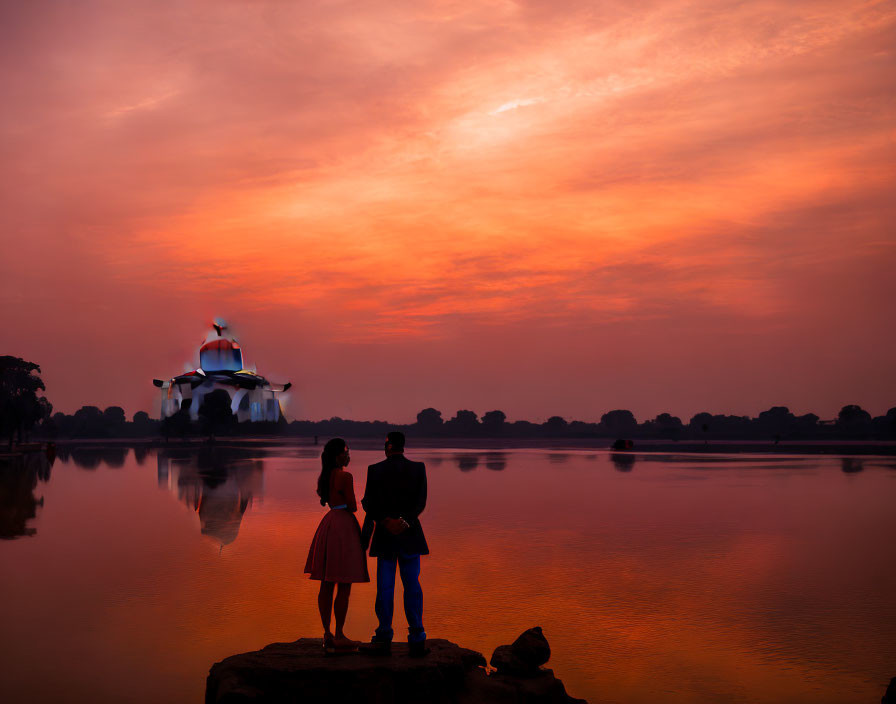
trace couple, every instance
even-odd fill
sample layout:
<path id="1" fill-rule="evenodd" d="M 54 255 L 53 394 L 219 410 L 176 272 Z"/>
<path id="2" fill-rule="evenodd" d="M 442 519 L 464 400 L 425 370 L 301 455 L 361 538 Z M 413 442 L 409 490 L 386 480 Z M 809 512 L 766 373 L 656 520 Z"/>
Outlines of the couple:
<path id="1" fill-rule="evenodd" d="M 404 458 L 405 436 L 400 432 L 389 432 L 385 444 L 386 460 L 369 466 L 362 505 L 366 513 L 363 531 L 354 515 L 357 509 L 352 476 L 346 469 L 350 461 L 349 449 L 345 441 L 339 438 L 329 439 L 321 455 L 322 468 L 316 489 L 322 505 L 329 504 L 330 510 L 322 519 L 314 536 L 304 570 L 312 579 L 321 581 L 318 604 L 324 631 L 324 649 L 329 653 L 360 651 L 373 655 L 389 655 L 391 651 L 396 567 L 400 573 L 404 591 L 404 606 L 409 628 L 409 656 L 422 657 L 428 652 L 422 620 L 423 596 L 419 582 L 420 556 L 430 554 L 419 519 L 426 503 L 427 485 L 424 464 Z M 370 644 L 361 644 L 346 637 L 343 631 L 352 583 L 370 581 L 365 553 L 369 544 L 371 557 L 377 557 L 377 587 L 375 610 L 379 624 Z M 335 635 L 330 631 L 331 611 L 336 617 Z"/>

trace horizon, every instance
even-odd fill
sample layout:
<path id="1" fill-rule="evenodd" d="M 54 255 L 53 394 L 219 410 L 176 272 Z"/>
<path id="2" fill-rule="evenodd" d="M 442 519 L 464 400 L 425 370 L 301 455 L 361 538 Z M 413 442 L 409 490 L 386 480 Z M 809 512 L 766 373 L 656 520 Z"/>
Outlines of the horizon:
<path id="1" fill-rule="evenodd" d="M 754 417 L 776 404 L 831 420 L 844 405 L 856 404 L 878 417 L 896 404 L 896 370 L 893 365 L 896 240 L 893 76 L 896 72 L 896 9 L 885 3 L 645 3 L 636 7 L 518 2 L 306 5 L 160 2 L 122 5 L 91 0 L 77 5 L 8 3 L 0 7 L 1 88 L 9 100 L 0 121 L 2 237 L 0 267 L 0 352 L 38 363 L 55 412 L 73 413 L 84 404 L 159 414 L 154 378 L 168 378 L 195 364 L 198 347 L 216 315 L 232 324 L 252 369 L 277 382 L 293 382 L 285 414 L 291 418 L 385 418 L 404 425 L 422 408 L 503 410 L 510 418 L 541 422 L 553 415 L 595 423 L 607 410 L 628 409 L 642 422 L 666 411 L 685 421 L 698 412 Z"/>
<path id="2" fill-rule="evenodd" d="M 494 408 L 484 411 L 475 411 L 468 407 L 449 412 L 429 406 L 416 412 L 412 421 L 396 421 L 384 418 L 354 418 L 335 416 L 317 418 L 303 417 L 290 417 L 290 413 L 284 412 L 283 416 L 287 423 L 300 422 L 321 423 L 336 420 L 361 423 L 383 423 L 398 426 L 414 425 L 417 421 L 416 417 L 421 411 L 433 409 L 440 413 L 443 423 L 454 419 L 457 413 L 471 411 L 476 415 L 479 424 L 486 413 L 497 411 L 504 413 L 503 409 Z M 697 415 L 707 413 L 711 415 L 756 420 L 760 413 L 783 406 L 780 404 L 774 404 L 754 414 L 722 413 L 707 409 L 686 416 L 667 411 L 673 418 L 678 418 L 686 428 L 691 419 Z M 599 425 L 602 421 L 601 416 L 607 413 L 621 411 L 630 411 L 639 425 L 656 419 L 659 414 L 648 417 L 642 417 L 629 409 L 623 408 L 604 409 L 595 420 L 586 420 L 579 418 L 559 416 L 568 423 L 576 422 L 591 425 Z M 87 407 L 94 407 L 103 412 L 109 408 L 121 408 L 125 413 L 126 421 L 130 422 L 136 413 L 145 412 L 152 420 L 159 420 L 158 415 L 144 409 L 131 412 L 116 404 L 106 407 L 85 404 L 68 413 L 62 412 L 71 418 L 77 411 Z M 534 425 L 544 425 L 552 416 L 546 416 L 540 419 L 522 418 L 513 418 L 505 413 L 505 423 L 511 425 L 517 422 L 530 423 Z M 788 412 L 797 418 L 807 415 L 816 415 L 819 423 L 833 422 L 837 420 L 838 413 L 834 413 L 832 417 L 825 417 L 811 411 L 799 413 L 785 406 Z M 863 411 L 869 411 L 872 418 L 885 416 L 889 410 L 896 409 L 896 404 L 880 413 L 873 413 L 858 404 Z M 53 415 L 59 412 L 54 406 Z"/>

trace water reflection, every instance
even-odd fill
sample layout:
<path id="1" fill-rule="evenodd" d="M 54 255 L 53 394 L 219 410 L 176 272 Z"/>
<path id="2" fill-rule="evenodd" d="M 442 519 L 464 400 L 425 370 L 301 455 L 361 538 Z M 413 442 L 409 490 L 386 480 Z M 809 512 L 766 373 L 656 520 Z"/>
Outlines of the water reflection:
<path id="1" fill-rule="evenodd" d="M 37 508 L 44 506 L 44 499 L 35 497 L 34 492 L 39 482 L 49 482 L 51 468 L 54 457 L 41 452 L 34 452 L 22 456 L 0 460 L 0 539 L 12 539 L 23 536 L 32 536 L 36 534 L 36 528 L 28 525 L 30 520 L 36 518 Z"/>
<path id="2" fill-rule="evenodd" d="M 464 472 L 468 472 L 474 470 L 478 467 L 480 460 L 479 454 L 460 454 L 453 457 L 459 469 Z"/>
<path id="3" fill-rule="evenodd" d="M 507 464 L 506 453 L 497 452 L 485 453 L 485 465 L 487 469 L 494 471 L 502 471 L 505 469 Z"/>
<path id="4" fill-rule="evenodd" d="M 562 464 L 568 462 L 569 458 L 569 453 L 548 453 L 548 460 L 550 464 Z"/>
<path id="5" fill-rule="evenodd" d="M 198 452 L 162 450 L 157 454 L 157 477 L 158 485 L 171 491 L 181 501 L 199 515 L 201 533 L 214 539 L 221 548 L 234 542 L 238 535 L 243 516 L 254 499 L 263 497 L 263 461 L 255 456 L 233 448 L 207 448 Z"/>
<path id="6" fill-rule="evenodd" d="M 85 446 L 59 446 L 58 451 L 59 458 L 64 461 L 71 461 L 79 468 L 92 471 L 98 469 L 103 462 L 113 468 L 122 468 L 126 460 L 129 448 L 125 446 L 112 446 L 93 447 Z"/>
<path id="7" fill-rule="evenodd" d="M 569 451 L 566 465 L 548 465 L 548 450 L 428 448 L 420 454 L 429 469 L 444 457 L 440 471 L 429 471 L 431 500 L 424 516 L 434 555 L 424 566 L 431 632 L 489 654 L 510 629 L 542 624 L 554 650 L 550 664 L 575 696 L 640 704 L 733 701 L 766 704 L 879 701 L 896 649 L 895 562 L 881 558 L 881 539 L 896 531 L 891 495 L 896 477 L 893 458 L 864 457 L 862 474 L 843 474 L 840 456 L 689 456 L 679 453 Z M 163 493 L 130 454 L 123 470 L 55 468 L 49 487 L 0 486 L 2 517 L 25 514 L 15 529 L 36 525 L 38 540 L 0 541 L 0 593 L 0 623 L 5 641 L 4 701 L 40 702 L 71 701 L 119 701 L 124 691 L 134 703 L 200 701 L 209 663 L 231 653 L 318 632 L 317 585 L 301 576 L 303 553 L 323 511 L 313 495 L 320 447 L 270 446 L 224 451 L 197 444 L 149 451 Z M 360 586 L 348 620 L 359 635 L 374 629 L 373 585 Z M 378 448 L 355 453 L 355 492 L 362 491 L 365 466 L 382 458 Z M 152 664 L 153 686 L 132 688 Z M 48 515 L 38 508 L 43 493 L 52 501 Z M 481 471 L 457 472 L 459 459 Z M 222 560 L 213 548 L 227 544 Z M 103 670 L 100 679 L 83 674 Z"/>
<path id="8" fill-rule="evenodd" d="M 610 459 L 617 471 L 624 472 L 631 472 L 636 462 L 636 458 L 634 454 L 619 452 L 610 453 Z"/>
<path id="9" fill-rule="evenodd" d="M 862 472 L 864 468 L 864 460 L 852 457 L 845 457 L 841 459 L 841 468 L 842 472 L 849 474 Z"/>
<path id="10" fill-rule="evenodd" d="M 136 462 L 139 466 L 143 466 L 149 453 L 149 448 L 144 445 L 137 445 L 133 448 Z"/>

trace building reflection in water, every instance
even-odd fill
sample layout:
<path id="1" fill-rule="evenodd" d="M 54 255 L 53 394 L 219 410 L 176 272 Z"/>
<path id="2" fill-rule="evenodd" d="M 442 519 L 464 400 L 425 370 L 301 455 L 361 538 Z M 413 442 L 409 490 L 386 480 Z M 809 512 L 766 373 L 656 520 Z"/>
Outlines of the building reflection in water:
<path id="1" fill-rule="evenodd" d="M 0 539 L 13 539 L 24 536 L 34 536 L 37 529 L 29 525 L 29 521 L 36 518 L 38 506 L 43 507 L 44 499 L 35 497 L 34 492 L 39 482 L 48 483 L 55 455 L 49 455 L 43 452 L 33 452 L 20 456 L 0 459 Z"/>
<path id="2" fill-rule="evenodd" d="M 201 533 L 217 541 L 222 549 L 236 540 L 243 516 L 254 500 L 263 497 L 263 462 L 256 454 L 233 448 L 204 448 L 198 451 L 178 451 L 160 450 L 157 455 L 158 469 L 158 485 L 171 491 L 182 502 L 197 513 L 199 517 Z"/>

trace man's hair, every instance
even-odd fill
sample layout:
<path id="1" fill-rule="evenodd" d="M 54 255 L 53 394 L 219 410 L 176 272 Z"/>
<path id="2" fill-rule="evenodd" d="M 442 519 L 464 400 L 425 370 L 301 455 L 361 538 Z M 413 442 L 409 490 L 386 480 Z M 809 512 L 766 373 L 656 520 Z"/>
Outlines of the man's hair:
<path id="1" fill-rule="evenodd" d="M 403 452 L 405 445 L 405 441 L 406 441 L 404 433 L 399 431 L 392 431 L 387 434 L 387 441 L 391 446 L 392 451 Z"/>

